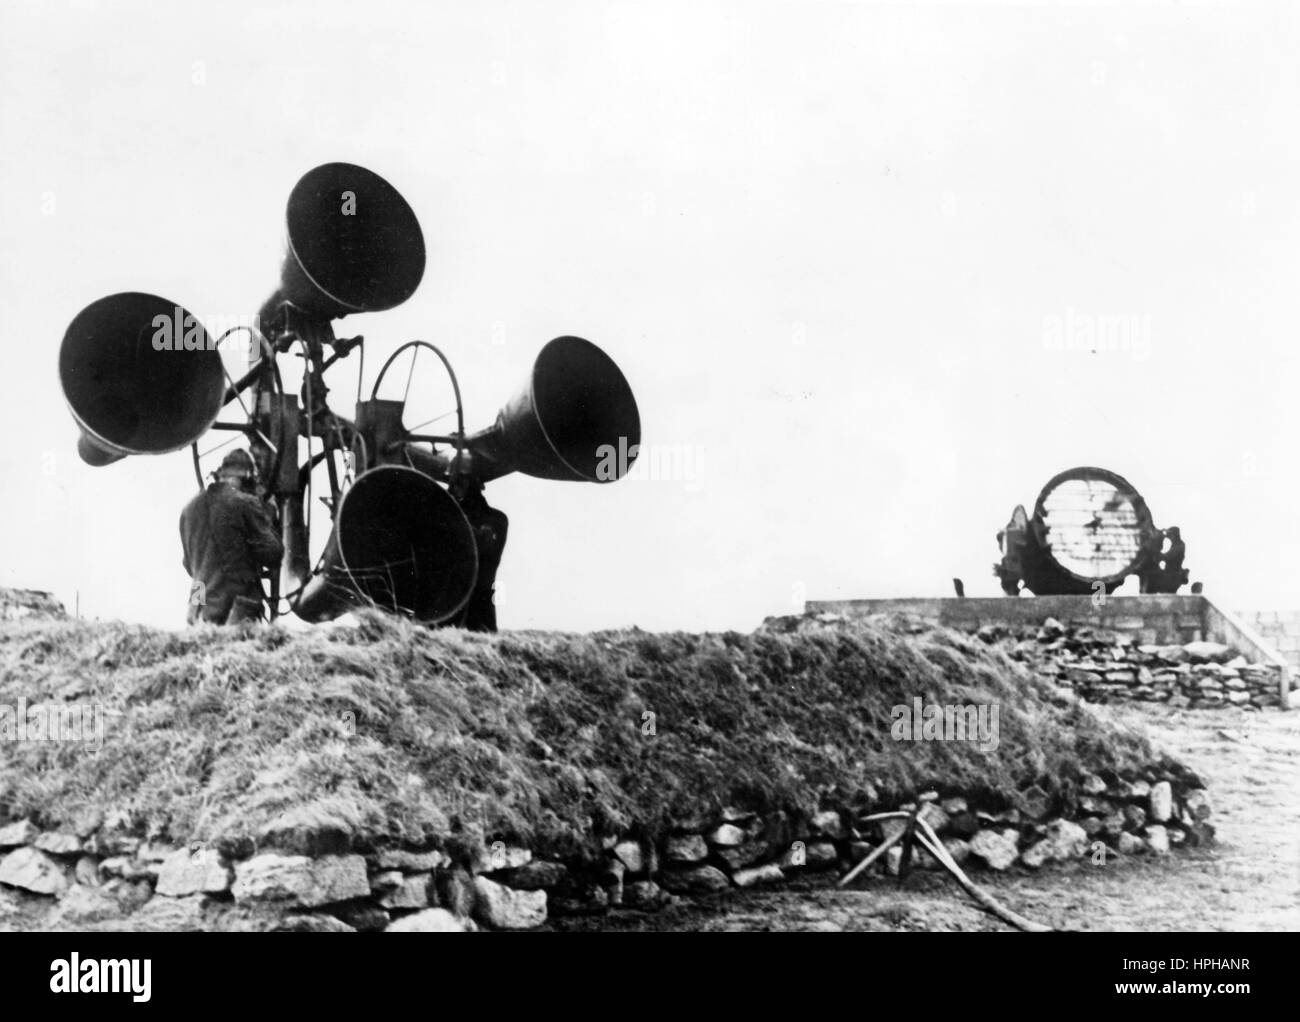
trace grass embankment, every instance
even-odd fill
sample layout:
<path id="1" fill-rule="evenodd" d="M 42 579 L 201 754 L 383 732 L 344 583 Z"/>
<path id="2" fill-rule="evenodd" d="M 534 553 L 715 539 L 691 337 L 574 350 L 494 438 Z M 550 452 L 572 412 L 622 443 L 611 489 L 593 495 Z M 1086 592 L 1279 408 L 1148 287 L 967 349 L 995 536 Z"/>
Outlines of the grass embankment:
<path id="1" fill-rule="evenodd" d="M 518 839 L 555 854 L 575 854 L 591 846 L 592 835 L 637 826 L 654 837 L 675 818 L 709 811 L 727 802 L 756 810 L 812 811 L 818 803 L 866 807 L 929 788 L 987 793 L 990 807 L 1033 782 L 1052 792 L 1080 773 L 1137 770 L 1154 760 L 1146 739 L 1026 675 L 999 652 L 949 630 L 910 631 L 883 620 L 835 629 L 745 634 L 515 633 L 490 636 L 427 629 L 378 615 L 363 615 L 357 626 L 290 633 L 277 627 L 171 632 L 113 623 L 34 621 L 0 625 L 0 704 L 46 701 L 101 703 L 108 712 L 100 750 L 73 743 L 0 741 L 0 821 L 30 816 L 45 829 L 67 828 L 94 809 L 142 834 L 178 843 L 196 840 L 310 852 L 383 844 Z M 926 702 L 999 705 L 1000 743 L 985 753 L 973 742 L 895 742 L 891 737 L 891 707 L 921 696 Z"/>

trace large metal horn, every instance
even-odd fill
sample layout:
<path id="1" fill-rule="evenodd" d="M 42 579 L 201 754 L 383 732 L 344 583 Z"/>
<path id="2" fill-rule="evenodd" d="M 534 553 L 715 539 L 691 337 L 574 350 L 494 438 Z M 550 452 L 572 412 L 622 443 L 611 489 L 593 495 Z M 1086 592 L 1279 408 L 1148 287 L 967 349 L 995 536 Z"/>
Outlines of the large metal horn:
<path id="1" fill-rule="evenodd" d="M 452 497 L 429 476 L 404 466 L 382 466 L 359 475 L 344 495 L 318 572 L 313 577 L 308 566 L 301 497 L 284 501 L 282 509 L 289 588 L 306 583 L 293 605 L 298 616 L 310 622 L 328 620 L 359 606 L 373 606 L 431 623 L 447 622 L 461 612 L 469 600 L 478 571 L 477 550 L 471 526 Z"/>
<path id="2" fill-rule="evenodd" d="M 155 295 L 133 292 L 105 296 L 82 310 L 67 328 L 58 357 L 61 388 L 82 434 L 78 444 L 79 455 L 90 465 L 101 466 L 131 455 L 168 453 L 188 446 L 211 426 L 224 403 L 225 381 L 220 355 L 200 322 L 178 304 Z"/>
<path id="3" fill-rule="evenodd" d="M 486 481 L 514 471 L 545 479 L 599 482 L 612 482 L 625 474 L 637 455 L 641 436 L 638 407 L 628 382 L 614 361 L 594 343 L 567 335 L 548 342 L 537 357 L 526 385 L 500 410 L 494 425 L 466 439 L 476 475 Z"/>
<path id="4" fill-rule="evenodd" d="M 346 163 L 331 163 L 318 166 L 299 179 L 290 196 L 287 209 L 287 253 L 282 266 L 280 289 L 264 307 L 264 317 L 284 301 L 309 316 L 327 320 L 353 313 L 386 310 L 404 302 L 419 286 L 425 267 L 425 245 L 417 217 L 402 195 L 382 177 L 362 167 Z"/>

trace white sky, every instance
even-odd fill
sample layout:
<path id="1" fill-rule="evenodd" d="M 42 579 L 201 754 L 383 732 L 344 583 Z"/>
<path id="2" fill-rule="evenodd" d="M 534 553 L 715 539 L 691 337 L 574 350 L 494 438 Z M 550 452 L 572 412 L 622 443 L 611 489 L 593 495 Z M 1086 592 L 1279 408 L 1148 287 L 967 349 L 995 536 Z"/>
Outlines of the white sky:
<path id="1" fill-rule="evenodd" d="M 605 488 L 513 477 L 491 485 L 488 497 L 512 517 L 498 603 L 503 627 L 747 629 L 803 599 L 942 594 L 961 576 L 970 595 L 994 595 L 995 531 L 1059 469 L 1095 463 L 1125 474 L 1146 496 L 1159 524 L 1182 526 L 1192 575 L 1230 607 L 1300 606 L 1295 455 L 1300 385 L 1296 340 L 1300 231 L 1300 24 L 1293 4 L 1079 6 L 736 2 L 574 3 L 25 3 L 0 1 L 0 326 L 4 352 L 0 584 L 50 589 L 84 614 L 180 626 L 187 594 L 175 520 L 195 486 L 187 454 L 84 467 L 57 384 L 56 355 L 65 325 L 89 301 L 116 290 L 152 290 L 204 316 L 251 314 L 276 284 L 285 199 L 301 173 L 331 159 L 361 163 L 391 180 L 418 211 L 430 250 L 423 286 L 397 311 L 340 321 L 339 334 L 368 336 L 368 377 L 399 342 L 420 336 L 445 348 L 461 375 L 470 427 L 488 424 L 546 339 L 573 332 L 599 343 L 621 364 L 639 398 L 646 444 L 697 452 L 695 479 L 628 480 Z M 1127 350 L 1051 350 L 1053 322 L 1133 316 Z M 332 382 L 344 415 L 356 380 L 351 366 Z"/>

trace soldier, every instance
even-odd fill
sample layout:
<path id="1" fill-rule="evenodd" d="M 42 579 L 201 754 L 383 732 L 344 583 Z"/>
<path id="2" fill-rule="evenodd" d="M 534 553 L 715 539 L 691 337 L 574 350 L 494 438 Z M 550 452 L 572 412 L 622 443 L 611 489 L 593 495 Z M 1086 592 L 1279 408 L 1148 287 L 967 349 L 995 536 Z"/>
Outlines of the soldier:
<path id="1" fill-rule="evenodd" d="M 1172 580 L 1181 576 L 1183 572 L 1183 564 L 1185 557 L 1185 544 L 1181 539 L 1180 527 L 1171 526 L 1164 532 L 1170 543 L 1169 549 L 1164 553 L 1164 568 Z"/>
<path id="2" fill-rule="evenodd" d="M 1165 591 L 1176 594 L 1180 587 L 1188 582 L 1189 572 L 1183 566 L 1185 558 L 1185 544 L 1181 538 L 1180 527 L 1172 526 L 1165 531 L 1170 545 L 1164 556 L 1164 583 Z"/>
<path id="3" fill-rule="evenodd" d="M 1140 574 L 1141 592 L 1156 594 L 1176 594 L 1179 588 L 1188 581 L 1189 573 L 1183 566 L 1185 558 L 1185 544 L 1182 540 L 1179 526 L 1172 526 L 1156 533 L 1152 538 L 1148 553 L 1148 567 Z M 1169 549 L 1162 552 L 1163 543 L 1166 538 L 1169 542 Z"/>
<path id="4" fill-rule="evenodd" d="M 1144 546 L 1144 558 L 1142 568 L 1138 573 L 1140 593 L 1152 594 L 1161 592 L 1163 584 L 1163 574 L 1161 567 L 1165 534 L 1164 530 L 1154 529 L 1146 538 Z"/>
<path id="5" fill-rule="evenodd" d="M 278 568 L 284 550 L 268 509 L 256 495 L 256 470 L 251 454 L 239 448 L 228 454 L 215 474 L 214 482 L 185 506 L 180 519 L 184 567 L 194 581 L 188 616 L 189 623 L 233 624 L 264 618 L 261 568 Z"/>
<path id="6" fill-rule="evenodd" d="M 449 491 L 457 501 L 473 529 L 478 555 L 478 573 L 472 594 L 462 615 L 454 623 L 469 630 L 491 632 L 497 631 L 494 591 L 495 577 L 503 552 L 508 530 L 508 517 L 502 512 L 489 506 L 483 496 L 483 484 L 471 474 L 458 472 L 452 476 Z"/>

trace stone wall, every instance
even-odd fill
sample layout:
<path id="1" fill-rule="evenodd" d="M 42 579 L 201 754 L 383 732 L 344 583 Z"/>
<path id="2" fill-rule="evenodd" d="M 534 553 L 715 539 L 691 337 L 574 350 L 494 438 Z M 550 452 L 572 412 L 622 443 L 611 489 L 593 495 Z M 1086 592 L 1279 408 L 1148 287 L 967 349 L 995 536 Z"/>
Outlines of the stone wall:
<path id="1" fill-rule="evenodd" d="M 1132 635 L 1077 625 L 1067 626 L 1050 618 L 1040 626 L 1009 627 L 997 624 L 984 625 L 974 632 L 983 642 L 1002 645 L 1010 658 L 1025 664 L 1035 674 L 1050 678 L 1089 701 L 1099 703 L 1118 701 L 1164 702 L 1174 706 L 1195 708 L 1234 705 L 1255 709 L 1279 705 L 1283 671 L 1277 664 L 1252 664 L 1226 644 L 1205 641 L 1166 645 L 1137 643 Z M 1295 689 L 1295 678 L 1287 677 L 1290 688 Z"/>
<path id="2" fill-rule="evenodd" d="M 1203 595 L 1142 595 L 1125 597 L 1059 596 L 980 598 L 933 598 L 830 601 L 808 601 L 805 612 L 853 617 L 897 613 L 918 617 L 929 622 L 974 633 L 988 627 L 1021 637 L 1035 634 L 1048 619 L 1067 627 L 1117 635 L 1133 646 L 1184 646 L 1205 641 L 1226 645 L 1249 664 L 1268 668 L 1267 673 L 1245 679 L 1253 683 L 1266 676 L 1272 679 L 1274 696 L 1268 703 L 1288 707 L 1280 692 L 1296 688 L 1292 663 L 1300 662 L 1300 652 L 1279 652 L 1275 645 L 1289 647 L 1299 644 L 1286 638 L 1291 619 L 1266 621 L 1270 634 L 1256 629 L 1250 620 L 1224 610 Z M 1134 662 L 1133 667 L 1164 665 Z"/>
<path id="3" fill-rule="evenodd" d="M 848 870 L 892 834 L 902 821 L 867 821 L 863 818 L 886 809 L 866 793 L 856 806 L 829 807 L 804 820 L 781 813 L 760 815 L 729 806 L 706 818 L 683 820 L 654 842 L 629 832 L 593 840 L 591 852 L 565 860 L 499 841 L 476 847 L 359 849 L 312 857 L 242 847 L 170 846 L 132 836 L 117 821 L 89 818 L 72 832 L 43 832 L 26 819 L 0 827 L 0 929 L 223 930 L 458 932 L 480 929 L 529 929 L 544 925 L 551 916 L 659 909 L 687 898 L 784 881 L 802 874 Z M 1209 801 L 1198 777 L 1168 760 L 1127 776 L 1084 775 L 1065 784 L 1054 798 L 1035 786 L 1017 794 L 1012 805 L 991 805 L 987 796 L 937 793 L 921 812 L 965 870 L 1039 869 L 1050 863 L 1083 857 L 1157 855 L 1213 841 Z M 897 845 L 870 868 L 880 872 L 899 873 L 902 853 Z M 938 864 L 917 848 L 916 868 L 937 870 Z"/>

